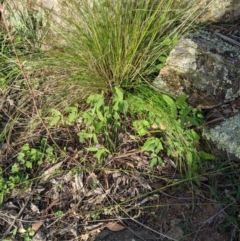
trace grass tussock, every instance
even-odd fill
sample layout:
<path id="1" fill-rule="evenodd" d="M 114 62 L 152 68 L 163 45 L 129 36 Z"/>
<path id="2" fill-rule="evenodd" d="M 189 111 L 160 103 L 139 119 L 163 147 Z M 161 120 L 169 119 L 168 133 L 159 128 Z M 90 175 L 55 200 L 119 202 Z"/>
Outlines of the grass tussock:
<path id="1" fill-rule="evenodd" d="M 114 87 L 121 87 L 129 98 L 129 114 L 138 112 L 138 118 L 145 119 L 147 115 L 154 116 L 163 123 L 168 123 L 168 131 L 161 133 L 168 150 L 168 154 L 181 161 L 186 157 L 186 153 L 193 153 L 195 149 L 195 142 L 179 121 L 177 114 L 173 118 L 169 113 L 169 108 L 159 93 L 146 86 L 153 80 L 163 63 L 167 55 L 181 35 L 192 27 L 191 23 L 198 12 L 198 6 L 172 0 L 150 1 L 118 1 L 108 0 L 101 2 L 94 0 L 90 3 L 84 0 L 67 2 L 62 7 L 60 15 L 49 14 L 45 9 L 40 9 L 45 15 L 45 21 L 36 14 L 36 20 L 29 11 L 18 12 L 17 17 L 21 19 L 20 26 L 14 28 L 13 36 L 18 33 L 19 42 L 27 49 L 33 48 L 33 55 L 23 51 L 19 54 L 15 49 L 18 60 L 24 63 L 23 69 L 19 71 L 23 76 L 21 91 L 22 96 L 27 96 L 26 91 L 30 91 L 30 95 L 34 100 L 32 105 L 26 104 L 30 109 L 24 109 L 23 114 L 31 119 L 28 130 L 32 134 L 38 128 L 45 122 L 53 112 L 64 113 L 64 108 L 77 104 L 84 104 L 88 96 L 103 91 L 108 99 L 114 94 Z M 40 47 L 45 36 L 44 44 L 48 46 L 48 50 L 42 51 Z M 181 170 L 188 167 L 179 160 L 178 165 Z M 38 34 L 33 33 L 35 29 L 39 29 Z M 10 11 L 10 18 L 14 11 Z M 25 97 L 23 103 L 27 102 Z M 24 43 L 28 43 L 27 48 Z"/>
<path id="2" fill-rule="evenodd" d="M 62 9 L 61 20 L 52 22 L 51 23 L 55 37 L 53 40 L 47 40 L 53 50 L 49 52 L 49 56 L 43 60 L 42 65 L 37 60 L 37 63 L 40 67 L 50 67 L 56 70 L 66 70 L 68 78 L 64 81 L 70 83 L 74 79 L 73 83 L 91 91 L 106 89 L 110 90 L 115 86 L 121 87 L 131 85 L 137 83 L 145 78 L 149 79 L 158 72 L 157 65 L 161 56 L 166 56 L 176 42 L 177 38 L 183 34 L 186 30 L 194 17 L 194 12 L 197 8 L 191 7 L 193 11 L 192 17 L 187 13 L 190 7 L 185 4 L 171 0 L 165 1 L 118 1 L 108 0 L 100 2 L 93 0 L 90 5 L 88 1 L 72 1 L 66 2 Z"/>

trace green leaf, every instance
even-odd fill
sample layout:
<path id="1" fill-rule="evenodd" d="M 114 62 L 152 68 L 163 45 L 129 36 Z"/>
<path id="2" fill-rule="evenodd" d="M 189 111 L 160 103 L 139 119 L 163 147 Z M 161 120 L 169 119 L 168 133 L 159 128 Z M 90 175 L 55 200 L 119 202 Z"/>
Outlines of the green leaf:
<path id="1" fill-rule="evenodd" d="M 62 116 L 61 112 L 55 109 L 51 109 L 51 112 L 53 116 Z"/>
<path id="2" fill-rule="evenodd" d="M 165 63 L 167 58 L 167 55 L 163 54 L 164 55 L 161 55 L 158 59 L 161 63 Z"/>
<path id="3" fill-rule="evenodd" d="M 58 218 L 62 217 L 63 213 L 63 212 L 59 210 L 60 211 L 58 211 L 54 213 L 56 218 Z"/>
<path id="4" fill-rule="evenodd" d="M 190 129 L 191 130 L 186 130 L 186 132 L 193 141 L 197 141 L 201 138 L 200 137 L 194 130 Z"/>
<path id="5" fill-rule="evenodd" d="M 99 119 L 99 120 L 104 121 L 104 118 L 101 111 L 99 110 L 97 110 L 97 115 Z"/>
<path id="6" fill-rule="evenodd" d="M 94 156 L 98 159 L 99 162 L 101 158 L 101 157 L 105 152 L 105 150 L 103 149 L 99 149 L 101 150 L 98 150 Z"/>
<path id="7" fill-rule="evenodd" d="M 70 124 L 76 120 L 78 116 L 77 117 L 77 112 L 71 112 L 69 115 L 67 120 L 67 124 Z"/>
<path id="8" fill-rule="evenodd" d="M 164 166 L 164 162 L 163 162 L 162 158 L 158 157 L 158 164 L 162 166 Z"/>
<path id="9" fill-rule="evenodd" d="M 142 120 L 142 122 L 143 126 L 148 127 L 150 127 L 150 123 L 146 120 Z"/>
<path id="10" fill-rule="evenodd" d="M 32 162 L 28 161 L 25 163 L 25 165 L 26 167 L 32 169 Z"/>
<path id="11" fill-rule="evenodd" d="M 44 150 L 47 144 L 47 139 L 46 138 L 42 138 L 41 141 L 41 148 Z"/>
<path id="12" fill-rule="evenodd" d="M 85 124 L 87 125 L 91 125 L 93 123 L 95 116 L 96 115 L 88 112 L 83 112 L 81 115 L 81 116 L 83 119 Z"/>
<path id="13" fill-rule="evenodd" d="M 17 160 L 20 161 L 24 161 L 25 154 L 22 152 L 20 152 L 17 157 Z"/>
<path id="14" fill-rule="evenodd" d="M 119 111 L 119 103 L 120 102 L 116 101 L 113 107 L 113 109 L 115 112 Z"/>
<path id="15" fill-rule="evenodd" d="M 154 151 L 154 150 L 156 146 L 155 142 L 155 138 L 154 137 L 152 138 L 148 138 L 146 142 L 144 144 L 142 148 L 142 151 Z"/>
<path id="16" fill-rule="evenodd" d="M 79 138 L 80 143 L 83 143 L 85 140 L 86 139 L 92 138 L 93 136 L 93 134 L 84 132 L 81 132 L 77 134 Z"/>
<path id="17" fill-rule="evenodd" d="M 154 157 L 156 158 L 152 158 L 151 162 L 150 160 L 150 166 L 149 164 L 150 168 L 152 168 L 157 165 L 158 161 L 158 158 Z"/>
<path id="18" fill-rule="evenodd" d="M 183 130 L 184 127 L 185 122 L 186 124 L 186 117 L 184 116 L 183 115 L 180 119 L 180 126 Z"/>
<path id="19" fill-rule="evenodd" d="M 95 132 L 99 132 L 98 133 L 105 127 L 105 123 L 101 122 L 97 122 L 94 124 Z"/>
<path id="20" fill-rule="evenodd" d="M 89 147 L 85 149 L 91 152 L 96 152 L 100 149 L 96 147 Z"/>
<path id="21" fill-rule="evenodd" d="M 186 109 L 182 109 L 178 112 L 183 116 L 187 116 L 192 110 L 191 108 L 187 108 Z"/>
<path id="22" fill-rule="evenodd" d="M 29 230 L 29 236 L 32 237 L 35 235 L 35 232 L 31 230 L 30 232 Z"/>
<path id="23" fill-rule="evenodd" d="M 144 127 L 149 127 L 150 125 L 148 121 L 146 120 L 137 120 L 133 122 L 133 125 L 136 129 L 139 135 L 142 136 L 148 133 L 148 130 Z"/>
<path id="24" fill-rule="evenodd" d="M 175 105 L 170 107 L 171 111 L 171 114 L 174 119 L 178 118 L 177 117 L 177 109 Z"/>
<path id="25" fill-rule="evenodd" d="M 12 236 L 15 237 L 16 237 L 18 229 L 18 227 L 15 227 L 13 231 L 12 232 Z M 3 239 L 3 241 L 4 241 L 4 240 Z M 5 241 L 6 241 L 6 240 L 5 239 Z"/>
<path id="26" fill-rule="evenodd" d="M 74 107 L 70 106 L 65 108 L 65 112 L 69 113 L 73 113 L 73 112 L 77 113 L 78 110 L 77 107 Z"/>
<path id="27" fill-rule="evenodd" d="M 114 112 L 114 115 L 113 116 L 115 120 L 119 120 L 120 118 L 120 114 L 119 116 L 118 112 Z"/>
<path id="28" fill-rule="evenodd" d="M 23 149 L 21 150 L 25 152 L 30 150 L 30 147 L 28 143 L 26 143 L 26 145 L 25 143 L 21 149 Z"/>
<path id="29" fill-rule="evenodd" d="M 16 164 L 14 164 L 11 169 L 11 170 L 13 173 L 17 173 L 19 170 L 18 165 Z"/>
<path id="30" fill-rule="evenodd" d="M 99 98 L 101 98 L 101 95 L 99 94 L 92 94 L 94 95 L 90 95 L 87 99 L 86 103 L 90 104 L 91 103 L 96 103 Z"/>
<path id="31" fill-rule="evenodd" d="M 114 97 L 115 101 L 119 101 L 119 102 L 123 101 L 123 92 L 120 88 L 116 87 L 115 88 L 115 96 Z"/>
<path id="32" fill-rule="evenodd" d="M 186 115 L 186 120 L 190 122 L 192 125 L 196 126 L 200 125 L 199 124 L 197 120 L 191 117 L 187 116 Z"/>
<path id="33" fill-rule="evenodd" d="M 167 95 L 162 94 L 164 95 L 162 95 L 164 101 L 166 102 L 168 106 L 173 107 L 171 106 L 175 106 L 175 103 L 173 99 Z"/>
<path id="34" fill-rule="evenodd" d="M 126 101 L 121 101 L 123 102 L 119 103 L 119 109 L 122 113 L 126 113 L 128 109 L 128 102 Z"/>
<path id="35" fill-rule="evenodd" d="M 213 160 L 216 158 L 214 156 L 208 153 L 203 151 L 199 151 L 198 153 L 199 157 L 205 160 Z"/>
<path id="36" fill-rule="evenodd" d="M 61 116 L 55 116 L 57 117 L 52 117 L 50 123 L 49 122 L 50 127 L 52 127 L 56 125 L 59 121 L 61 118 Z"/>
<path id="37" fill-rule="evenodd" d="M 138 130 L 138 134 L 141 136 L 143 136 L 147 134 L 148 132 L 148 130 L 144 128 L 142 128 Z"/>
<path id="38" fill-rule="evenodd" d="M 99 142 L 96 134 L 94 132 L 93 136 L 93 140 L 95 144 L 98 144 Z"/>
<path id="39" fill-rule="evenodd" d="M 93 111 L 93 113 L 95 109 L 99 109 L 102 105 L 103 107 L 104 102 L 103 93 L 102 91 L 102 94 L 97 94 L 91 95 L 88 97 L 86 102 L 89 104 L 91 104 L 91 106 Z"/>
<path id="40" fill-rule="evenodd" d="M 0 191 L 0 206 L 3 203 L 4 195 L 5 195 L 5 191 L 3 190 Z M 9 241 L 9 240 L 5 240 L 5 241 Z M 10 241 L 11 241 L 11 240 Z"/>
<path id="41" fill-rule="evenodd" d="M 175 103 L 177 107 L 183 109 L 187 108 L 188 105 L 186 101 L 187 97 L 186 95 L 181 95 L 183 96 L 179 96 L 176 101 Z"/>
<path id="42" fill-rule="evenodd" d="M 98 100 L 95 105 L 97 109 L 98 109 L 104 105 L 104 100 L 102 95 Z"/>
<path id="43" fill-rule="evenodd" d="M 162 97 L 163 99 L 170 108 L 172 117 L 175 119 L 177 118 L 177 108 L 175 103 L 173 99 L 167 95 L 164 95 L 163 93 Z"/>
<path id="44" fill-rule="evenodd" d="M 160 140 L 157 144 L 156 142 L 156 147 L 155 152 L 158 153 L 162 150 L 163 150 L 163 147 L 161 142 Z"/>
<path id="45" fill-rule="evenodd" d="M 186 159 L 189 169 L 191 170 L 192 165 L 193 161 L 193 156 L 191 152 L 188 152 L 186 155 Z"/>
<path id="46" fill-rule="evenodd" d="M 98 159 L 99 162 L 101 158 L 104 153 L 110 153 L 109 150 L 103 147 L 101 147 L 96 153 L 94 156 Z"/>

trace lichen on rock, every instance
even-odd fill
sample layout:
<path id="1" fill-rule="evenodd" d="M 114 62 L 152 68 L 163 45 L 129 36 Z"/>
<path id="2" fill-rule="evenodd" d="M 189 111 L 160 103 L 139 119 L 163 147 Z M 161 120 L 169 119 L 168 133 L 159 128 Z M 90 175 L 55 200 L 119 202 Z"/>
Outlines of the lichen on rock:
<path id="1" fill-rule="evenodd" d="M 234 99 L 240 95 L 240 47 L 231 45 L 231 44 L 224 41 L 212 32 L 204 31 L 197 31 L 199 32 L 189 34 L 181 39 L 176 46 L 171 52 L 167 60 L 166 64 L 161 70 L 159 76 L 155 79 L 154 84 L 158 89 L 171 95 L 176 97 L 182 94 L 187 94 L 189 103 L 195 107 L 207 108 L 211 108 Z"/>
<path id="2" fill-rule="evenodd" d="M 205 128 L 203 132 L 203 136 L 204 136 L 209 140 L 210 140 L 217 145 L 219 149 L 221 149 L 225 150 L 230 153 L 235 155 L 236 157 L 240 158 L 240 114 L 237 115 L 229 118 L 224 121 L 219 125 L 213 128 Z"/>

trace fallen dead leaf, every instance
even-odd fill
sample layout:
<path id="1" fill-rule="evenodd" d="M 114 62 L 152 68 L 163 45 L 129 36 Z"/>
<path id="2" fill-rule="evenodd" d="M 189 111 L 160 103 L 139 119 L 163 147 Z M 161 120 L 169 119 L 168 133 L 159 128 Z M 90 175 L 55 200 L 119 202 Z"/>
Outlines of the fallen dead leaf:
<path id="1" fill-rule="evenodd" d="M 12 106 L 14 105 L 14 101 L 8 96 L 6 100 L 7 102 L 8 100 L 9 105 Z"/>
<path id="2" fill-rule="evenodd" d="M 87 241 L 89 238 L 89 234 L 82 234 L 81 236 L 81 240 L 83 241 Z"/>
<path id="3" fill-rule="evenodd" d="M 42 225 L 44 222 L 44 220 L 39 220 L 39 221 L 33 224 L 31 230 L 35 232 L 39 230 L 39 229 Z"/>
<path id="4" fill-rule="evenodd" d="M 32 211 L 35 213 L 40 213 L 39 209 L 35 204 L 31 203 L 31 207 L 30 205 Z"/>
<path id="5" fill-rule="evenodd" d="M 78 151 L 79 150 L 75 149 L 73 157 L 73 159 L 76 159 L 74 160 L 78 159 L 79 155 Z"/>
<path id="6" fill-rule="evenodd" d="M 123 226 L 115 222 L 109 222 L 108 224 L 107 222 L 106 228 L 108 228 L 110 230 L 115 232 L 120 231 L 126 228 L 126 227 Z"/>
<path id="7" fill-rule="evenodd" d="M 62 161 L 58 163 L 46 170 L 43 174 L 43 179 L 42 177 L 41 181 L 46 181 L 51 175 L 52 174 L 59 168 L 61 167 L 59 166 L 61 166 L 63 162 Z"/>

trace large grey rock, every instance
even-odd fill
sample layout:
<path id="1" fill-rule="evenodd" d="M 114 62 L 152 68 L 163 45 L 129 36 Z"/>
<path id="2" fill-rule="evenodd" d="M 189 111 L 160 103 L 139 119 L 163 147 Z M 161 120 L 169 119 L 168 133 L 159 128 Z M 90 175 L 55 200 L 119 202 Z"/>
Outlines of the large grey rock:
<path id="1" fill-rule="evenodd" d="M 159 75 L 154 82 L 155 86 L 161 90 L 176 97 L 185 93 L 188 97 L 188 100 L 191 105 L 202 108 L 211 108 L 234 99 L 240 95 L 240 47 L 226 42 L 215 34 L 207 31 L 200 31 L 195 33 L 187 35 L 180 40 L 175 48 L 171 52 L 167 60 L 165 67 L 162 68 Z"/>
<path id="2" fill-rule="evenodd" d="M 203 133 L 205 137 L 209 140 L 210 140 L 217 145 L 219 149 L 222 149 L 226 151 L 231 154 L 233 154 L 237 157 L 240 158 L 240 114 L 239 114 L 235 116 L 227 119 L 220 124 L 213 128 L 205 128 Z"/>
<path id="3" fill-rule="evenodd" d="M 199 5 L 201 14 L 199 16 L 197 22 L 202 23 L 207 23 L 212 22 L 210 23 L 225 22 L 230 22 L 239 19 L 240 13 L 240 0 L 200 0 L 197 4 Z M 186 0 L 191 2 L 196 5 L 196 0 Z"/>

